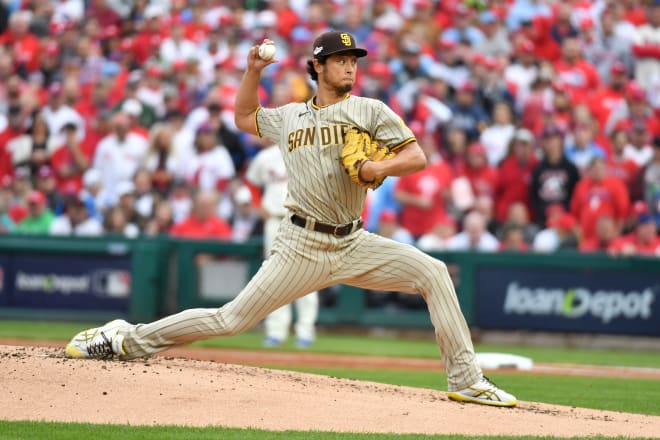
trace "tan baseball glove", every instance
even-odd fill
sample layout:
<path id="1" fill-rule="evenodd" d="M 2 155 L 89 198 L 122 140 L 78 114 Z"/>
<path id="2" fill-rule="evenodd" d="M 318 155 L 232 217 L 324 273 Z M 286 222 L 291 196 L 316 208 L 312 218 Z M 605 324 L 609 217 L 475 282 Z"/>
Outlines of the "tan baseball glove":
<path id="1" fill-rule="evenodd" d="M 376 141 L 372 141 L 370 134 L 367 132 L 360 132 L 355 129 L 350 129 L 345 136 L 345 144 L 341 153 L 341 162 L 352 181 L 361 186 L 368 188 L 375 189 L 381 185 L 384 180 L 384 177 L 370 182 L 366 182 L 360 179 L 359 175 L 361 167 L 368 161 L 372 161 L 377 162 L 394 157 L 395 153 L 391 152 L 388 148 L 380 145 Z"/>

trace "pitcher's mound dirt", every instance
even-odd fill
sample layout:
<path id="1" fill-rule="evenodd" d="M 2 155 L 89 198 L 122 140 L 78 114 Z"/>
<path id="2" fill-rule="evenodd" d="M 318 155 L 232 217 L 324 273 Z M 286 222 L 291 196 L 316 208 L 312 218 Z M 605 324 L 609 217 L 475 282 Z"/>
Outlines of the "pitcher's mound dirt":
<path id="1" fill-rule="evenodd" d="M 602 411 L 523 402 L 515 410 L 449 402 L 444 392 L 332 378 L 321 376 L 210 362 L 161 357 L 139 362 L 112 362 L 64 359 L 58 348 L 0 346 L 0 367 L 3 391 L 0 395 L 0 418 L 12 420 L 34 420 L 151 425 L 184 425 L 197 426 L 254 427 L 272 430 L 319 430 L 350 432 L 424 433 L 482 435 L 633 436 L 660 432 L 660 417 Z"/>

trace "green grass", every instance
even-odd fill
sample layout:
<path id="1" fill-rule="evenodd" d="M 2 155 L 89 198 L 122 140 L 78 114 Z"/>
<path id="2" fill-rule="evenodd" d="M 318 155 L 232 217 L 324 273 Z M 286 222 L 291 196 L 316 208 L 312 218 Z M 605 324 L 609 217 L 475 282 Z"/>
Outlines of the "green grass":
<path id="1" fill-rule="evenodd" d="M 136 426 L 33 422 L 16 422 L 0 421 L 0 440 L 31 440 L 35 439 L 62 440 L 84 439 L 105 440 L 185 440 L 189 439 L 202 440 L 210 439 L 235 440 L 386 440 L 450 440 L 477 440 L 482 439 L 495 440 L 500 439 L 539 440 L 552 439 L 556 437 L 538 436 L 507 437 L 503 436 L 482 436 L 432 435 L 357 434 L 351 433 L 347 434 L 315 431 L 302 432 L 290 431 L 278 432 L 248 429 L 235 429 L 215 427 L 199 428 L 154 426 L 156 427 Z M 596 437 L 572 437 L 576 439 L 580 438 L 597 440 L 606 439 L 597 435 Z M 608 440 L 615 439 L 632 439 L 628 437 L 607 437 Z M 634 439 L 643 439 L 641 436 Z"/>
<path id="2" fill-rule="evenodd" d="M 540 402 L 580 407 L 654 415 L 660 415 L 660 381 L 645 379 L 631 379 L 592 377 L 554 376 L 541 376 L 510 373 L 512 374 L 490 374 L 489 377 L 500 386 L 525 401 Z M 344 378 L 442 390 L 446 390 L 446 375 L 440 372 L 395 370 L 333 368 L 288 367 L 285 369 Z"/>
<path id="3" fill-rule="evenodd" d="M 578 348 L 556 348 L 511 346 L 505 345 L 477 344 L 475 349 L 479 352 L 506 352 L 530 357 L 537 363 L 566 363 L 628 366 L 660 368 L 660 354 L 656 352 L 645 352 L 614 350 L 602 350 Z M 434 340 L 425 340 L 405 338 L 360 336 L 322 333 L 309 352 L 426 358 L 436 358 L 440 355 Z M 45 339 L 59 341 L 65 341 L 71 338 L 73 334 L 87 327 L 95 326 L 100 324 L 20 321 L 7 320 L 0 322 L 0 338 Z M 215 347 L 237 349 L 262 350 L 263 333 L 258 332 L 250 332 L 227 338 L 218 338 L 192 344 L 203 347 Z M 295 351 L 294 343 L 290 342 L 279 350 L 288 351 Z"/>

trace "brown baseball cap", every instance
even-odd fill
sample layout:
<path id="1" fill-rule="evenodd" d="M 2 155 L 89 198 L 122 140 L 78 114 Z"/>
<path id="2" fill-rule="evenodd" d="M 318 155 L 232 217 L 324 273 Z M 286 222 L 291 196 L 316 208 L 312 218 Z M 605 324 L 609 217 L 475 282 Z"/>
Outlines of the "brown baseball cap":
<path id="1" fill-rule="evenodd" d="M 367 50 L 356 47 L 355 39 L 352 35 L 346 32 L 336 31 L 332 31 L 321 34 L 314 42 L 313 47 L 313 54 L 314 58 L 325 57 L 336 53 L 345 52 L 351 52 L 358 57 L 363 57 L 367 55 Z"/>

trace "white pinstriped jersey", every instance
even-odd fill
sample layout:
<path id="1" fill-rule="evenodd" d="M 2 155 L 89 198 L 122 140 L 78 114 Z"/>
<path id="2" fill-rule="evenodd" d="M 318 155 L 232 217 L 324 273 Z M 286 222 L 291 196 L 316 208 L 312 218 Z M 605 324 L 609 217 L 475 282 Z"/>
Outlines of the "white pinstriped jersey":
<path id="1" fill-rule="evenodd" d="M 366 193 L 365 189 L 353 183 L 340 162 L 340 154 L 344 143 L 344 133 L 351 128 L 369 132 L 372 138 L 394 151 L 415 140 L 413 133 L 398 116 L 382 102 L 374 99 L 348 95 L 345 99 L 329 106 L 319 107 L 314 104 L 314 98 L 306 102 L 289 104 L 276 108 L 259 108 L 256 113 L 256 128 L 260 136 L 265 137 L 277 144 L 282 152 L 289 177 L 286 207 L 296 213 L 327 223 L 344 224 L 359 218 L 363 210 Z"/>

